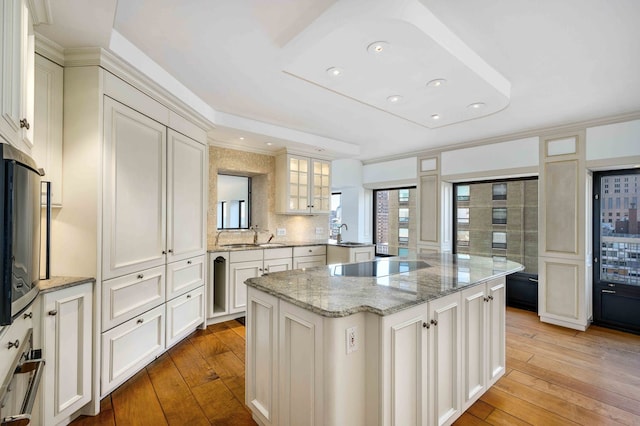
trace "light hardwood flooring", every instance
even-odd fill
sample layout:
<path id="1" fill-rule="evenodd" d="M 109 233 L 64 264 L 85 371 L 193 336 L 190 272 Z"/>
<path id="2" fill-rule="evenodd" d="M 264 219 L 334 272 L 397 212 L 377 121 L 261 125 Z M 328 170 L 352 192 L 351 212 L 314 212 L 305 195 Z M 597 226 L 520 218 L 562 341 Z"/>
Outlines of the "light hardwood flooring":
<path id="1" fill-rule="evenodd" d="M 539 322 L 537 314 L 508 307 L 507 312 L 507 373 L 456 421 L 457 425 L 640 425 L 640 336 L 615 331 L 593 326 L 586 332 L 580 332 Z M 245 327 L 233 320 L 196 332 L 152 363 L 102 401 L 102 411 L 97 417 L 84 417 L 75 421 L 73 425 L 255 425 L 244 405 L 244 383 Z"/>

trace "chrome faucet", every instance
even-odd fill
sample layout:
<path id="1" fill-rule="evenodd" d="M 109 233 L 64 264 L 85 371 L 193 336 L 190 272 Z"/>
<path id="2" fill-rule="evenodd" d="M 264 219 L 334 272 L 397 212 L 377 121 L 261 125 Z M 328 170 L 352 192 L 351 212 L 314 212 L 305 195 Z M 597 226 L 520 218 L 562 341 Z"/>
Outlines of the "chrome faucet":
<path id="1" fill-rule="evenodd" d="M 215 238 L 215 242 L 214 245 L 217 246 L 218 246 L 219 240 L 219 238 L 222 232 L 224 232 L 224 230 L 219 230 L 221 231 L 218 231 Z"/>
<path id="2" fill-rule="evenodd" d="M 348 227 L 346 223 L 342 223 L 338 229 L 337 242 L 340 243 L 342 242 L 342 236 L 341 234 L 343 226 L 348 232 Z"/>

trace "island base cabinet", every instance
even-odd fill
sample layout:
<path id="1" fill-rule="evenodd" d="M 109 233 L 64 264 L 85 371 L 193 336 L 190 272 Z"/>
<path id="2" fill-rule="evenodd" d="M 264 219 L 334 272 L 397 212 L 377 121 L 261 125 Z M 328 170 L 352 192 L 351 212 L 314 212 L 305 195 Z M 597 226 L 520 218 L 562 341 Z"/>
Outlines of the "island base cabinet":
<path id="1" fill-rule="evenodd" d="M 91 400 L 92 392 L 92 343 L 93 283 L 87 283 L 44 294 L 42 304 L 42 321 L 43 357 L 47 362 L 43 379 L 43 390 L 46 397 L 42 399 L 43 425 L 68 424 L 73 415 Z"/>
<path id="2" fill-rule="evenodd" d="M 168 348 L 179 342 L 184 337 L 196 329 L 199 324 L 203 323 L 204 319 L 204 287 L 202 286 L 194 290 L 181 296 L 175 298 L 166 303 L 166 347 Z"/>
<path id="3" fill-rule="evenodd" d="M 165 305 L 163 304 L 136 317 L 102 334 L 101 396 L 106 395 L 138 371 L 164 351 L 165 347 Z"/>

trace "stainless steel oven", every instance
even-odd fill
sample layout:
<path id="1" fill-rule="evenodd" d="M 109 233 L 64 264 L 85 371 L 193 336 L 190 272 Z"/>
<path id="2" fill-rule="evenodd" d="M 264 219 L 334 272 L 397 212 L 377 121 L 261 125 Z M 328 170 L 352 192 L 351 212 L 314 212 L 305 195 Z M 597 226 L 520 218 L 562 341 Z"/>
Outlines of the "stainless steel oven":
<path id="1" fill-rule="evenodd" d="M 0 144 L 0 224 L 0 294 L 0 326 L 10 324 L 37 296 L 38 289 L 37 284 L 40 274 L 40 234 L 41 212 L 41 178 L 44 174 L 30 157 L 7 144 Z"/>
<path id="2" fill-rule="evenodd" d="M 32 329 L 29 329 L 23 341 L 17 340 L 8 344 L 18 346 L 18 350 L 7 375 L 4 379 L 0 391 L 0 421 L 2 426 L 26 426 L 32 424 L 32 414 L 40 382 L 43 372 L 44 360 L 40 359 L 40 351 L 33 350 Z"/>

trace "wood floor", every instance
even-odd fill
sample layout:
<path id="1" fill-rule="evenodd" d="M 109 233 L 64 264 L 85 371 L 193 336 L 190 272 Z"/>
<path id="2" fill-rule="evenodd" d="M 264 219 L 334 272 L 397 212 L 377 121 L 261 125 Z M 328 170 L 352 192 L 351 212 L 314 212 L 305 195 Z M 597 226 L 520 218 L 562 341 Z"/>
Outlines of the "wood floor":
<path id="1" fill-rule="evenodd" d="M 536 313 L 507 308 L 507 373 L 457 420 L 456 425 L 640 425 L 640 336 L 610 330 L 593 326 L 586 332 L 579 332 L 539 322 Z M 76 419 L 73 425 L 255 425 L 244 405 L 244 326 L 233 320 L 197 332 L 159 358 L 103 400 L 100 416 Z"/>

